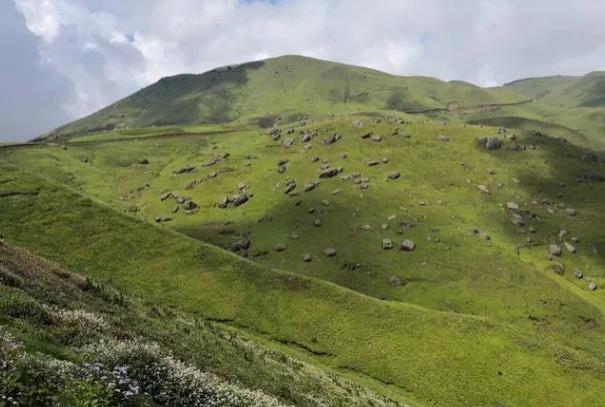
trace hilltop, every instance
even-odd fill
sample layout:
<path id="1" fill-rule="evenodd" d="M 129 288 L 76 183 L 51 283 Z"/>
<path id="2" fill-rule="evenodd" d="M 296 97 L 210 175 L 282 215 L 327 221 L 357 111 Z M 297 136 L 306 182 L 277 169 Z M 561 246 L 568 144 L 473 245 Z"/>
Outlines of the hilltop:
<path id="1" fill-rule="evenodd" d="M 420 111 L 447 108 L 450 103 L 473 106 L 489 104 L 522 102 L 522 98 L 508 91 L 474 87 L 441 81 L 426 77 L 399 77 L 370 69 L 299 56 L 284 56 L 264 60 L 219 68 L 197 75 L 190 74 L 167 77 L 92 115 L 54 130 L 45 138 L 50 140 L 80 133 L 158 126 L 209 124 L 233 122 L 271 127 L 279 118 L 284 122 L 293 121 L 306 116 L 328 116 L 335 114 L 376 111 Z"/>

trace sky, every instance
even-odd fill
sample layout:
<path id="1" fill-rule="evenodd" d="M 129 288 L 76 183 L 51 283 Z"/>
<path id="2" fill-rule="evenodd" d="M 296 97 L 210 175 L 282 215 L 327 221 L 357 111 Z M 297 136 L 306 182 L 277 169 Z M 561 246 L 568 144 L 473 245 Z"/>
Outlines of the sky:
<path id="1" fill-rule="evenodd" d="M 484 86 L 493 86 L 520 78 L 558 74 L 583 74 L 596 70 L 605 70 L 605 1 L 595 0 L 317 0 L 0 0 L 0 142 L 30 139 L 64 123 L 91 113 L 165 76 L 183 73 L 200 73 L 220 66 L 288 54 L 297 54 L 376 68 L 393 74 L 434 76 L 444 80 L 460 79 Z"/>

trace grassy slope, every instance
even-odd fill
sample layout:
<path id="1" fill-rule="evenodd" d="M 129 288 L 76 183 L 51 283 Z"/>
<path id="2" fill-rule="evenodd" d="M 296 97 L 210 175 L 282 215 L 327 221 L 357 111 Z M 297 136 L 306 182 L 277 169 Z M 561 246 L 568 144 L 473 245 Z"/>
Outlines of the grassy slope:
<path id="1" fill-rule="evenodd" d="M 538 226 L 538 241 L 552 241 L 561 225 L 580 235 L 583 242 L 601 248 L 597 227 L 603 220 L 581 196 L 599 191 L 591 186 L 571 186 L 572 171 L 582 166 L 575 157 L 561 158 L 570 152 L 546 140 L 523 140 L 545 145 L 534 153 L 477 153 L 473 139 L 485 130 L 417 123 L 405 129 L 413 138 L 389 137 L 381 144 L 362 146 L 350 129 L 350 121 L 321 124 L 321 135 L 338 128 L 345 139 L 332 147 L 317 145 L 307 156 L 273 146 L 264 135 L 248 133 L 226 137 L 199 137 L 127 142 L 22 150 L 8 156 L 14 162 L 57 179 L 126 209 L 140 206 L 146 219 L 165 212 L 172 205 L 159 203 L 158 193 L 186 181 L 170 175 L 177 166 L 205 161 L 212 153 L 230 151 L 232 160 L 224 164 L 218 181 L 206 183 L 187 193 L 203 206 L 198 216 L 178 215 L 174 227 L 191 233 L 196 228 L 209 240 L 220 238 L 204 224 L 231 220 L 239 231 L 252 232 L 253 244 L 270 249 L 278 240 L 286 240 L 293 228 L 305 218 L 306 209 L 326 198 L 333 202 L 319 232 L 303 225 L 301 244 L 294 241 L 284 255 L 271 254 L 261 262 L 334 281 L 360 291 L 442 310 L 489 315 L 492 320 L 432 311 L 396 302 L 380 302 L 333 286 L 264 269 L 206 246 L 115 215 L 52 186 L 47 195 L 35 199 L 17 196 L 0 201 L 6 211 L 24 223 L 3 225 L 7 235 L 73 267 L 141 293 L 150 294 L 187 311 L 225 319 L 285 341 L 292 341 L 335 356 L 317 358 L 332 366 L 360 371 L 399 386 L 408 397 L 440 405 L 505 403 L 562 404 L 590 402 L 592 387 L 580 399 L 573 395 L 576 380 L 599 381 L 603 364 L 602 295 L 583 292 L 583 284 L 568 275 L 563 279 L 544 272 L 543 246 L 523 253 L 522 262 L 513 255 L 512 246 L 524 237 L 513 230 L 498 203 L 513 199 L 525 204 L 541 189 L 540 196 L 555 196 L 561 176 L 570 177 L 569 201 L 579 210 L 580 218 L 572 221 L 559 215 L 549 216 L 536 207 L 544 221 Z M 364 199 L 340 180 L 327 181 L 302 205 L 301 214 L 287 218 L 294 211 L 276 185 L 284 180 L 275 173 L 275 161 L 284 155 L 292 161 L 286 176 L 302 181 L 316 178 L 316 170 L 307 159 L 316 154 L 336 165 L 343 150 L 351 155 L 343 164 L 348 172 L 359 169 L 373 178 Z M 420 244 L 416 252 L 405 256 L 405 268 L 401 265 L 402 253 L 383 254 L 379 241 L 388 233 L 375 232 L 359 241 L 350 240 L 352 228 L 369 221 L 377 228 L 392 211 L 402 218 L 421 221 L 408 235 Z M 250 183 L 256 195 L 250 204 L 233 211 L 223 211 L 207 206 L 243 181 Z M 382 181 L 386 168 L 367 170 L 360 162 L 372 156 L 388 155 L 403 175 L 395 190 Z M 603 278 L 602 257 L 591 255 L 588 245 L 579 257 L 563 256 L 568 270 L 580 265 L 592 279 Z M 368 276 L 338 270 L 343 261 L 357 259 L 376 259 Z M 464 236 L 468 225 L 488 230 L 494 239 L 492 246 Z M 551 357 L 554 350 L 587 363 L 587 373 L 578 372 L 567 361 Z M 387 279 L 396 270 L 409 283 L 401 289 L 388 288 Z M 327 261 L 318 254 L 329 243 L 340 250 L 336 261 Z M 4 189 L 29 188 L 41 182 L 32 180 L 3 183 Z M 299 256 L 309 249 L 316 255 L 312 267 L 304 268 Z M 481 197 L 474 183 L 484 182 L 494 191 L 491 197 Z M 239 161 L 252 150 L 255 156 L 251 169 L 240 168 Z M 263 215 L 274 215 L 279 222 L 258 225 L 255 221 Z M 436 136 L 444 131 L 454 140 L 447 145 L 436 141 Z M 390 134 L 392 124 L 383 123 L 373 129 L 384 135 Z M 540 375 L 542 385 L 520 373 L 525 369 Z M 43 230 L 53 230 L 64 238 L 36 237 Z M 151 159 L 149 169 L 131 164 L 142 157 Z M 341 214 L 359 212 L 359 218 L 343 223 Z M 441 168 L 458 169 L 461 156 L 470 168 L 444 172 Z M 152 188 L 140 194 L 135 188 L 151 180 Z M 342 188 L 342 195 L 331 197 L 331 184 Z M 482 172 L 489 167 L 497 169 L 494 180 Z M 417 178 L 436 180 L 428 190 Z M 441 237 L 438 243 L 425 243 L 426 235 Z M 417 199 L 428 199 L 430 206 L 417 208 Z M 525 335 L 538 338 L 532 346 Z M 553 385 L 553 392 L 536 391 Z M 82 164 L 81 156 L 90 158 L 90 164 Z M 509 180 L 519 177 L 520 187 Z M 497 192 L 497 182 L 507 186 Z M 532 172 L 525 171 L 529 158 Z M 466 186 L 465 176 L 474 180 Z M 513 385 L 514 394 L 504 390 Z"/>
<path id="2" fill-rule="evenodd" d="M 281 399 L 286 403 L 314 406 L 321 402 L 331 405 L 391 405 L 390 401 L 377 396 L 366 389 L 323 372 L 302 361 L 291 358 L 273 347 L 264 346 L 257 338 L 244 336 L 232 329 L 224 329 L 211 322 L 204 322 L 175 310 L 126 296 L 111 287 L 101 285 L 65 270 L 53 263 L 6 243 L 0 245 L 0 332 L 10 331 L 30 354 L 38 354 L 75 363 L 94 362 L 82 348 L 99 345 L 100 341 L 124 341 L 139 340 L 159 344 L 165 352 L 181 360 L 222 377 L 255 389 L 260 389 Z M 84 312 L 103 322 L 104 330 L 91 321 L 92 317 L 67 319 L 57 318 L 58 313 L 76 314 Z M 5 390 L 1 383 L 0 394 Z"/>
<path id="3" fill-rule="evenodd" d="M 199 75 L 180 75 L 164 79 L 88 117 L 62 127 L 51 133 L 51 137 L 123 127 L 146 127 L 154 125 L 178 125 L 255 120 L 261 117 L 280 116 L 285 120 L 291 117 L 297 118 L 302 115 L 327 115 L 352 112 L 399 109 L 408 110 L 443 108 L 450 102 L 457 102 L 464 105 L 472 105 L 514 102 L 521 100 L 518 96 L 505 90 L 487 89 L 443 82 L 432 78 L 392 76 L 375 70 L 297 56 L 286 56 L 241 65 L 232 68 L 215 70 Z"/>
<path id="4" fill-rule="evenodd" d="M 522 97 L 533 99 L 533 103 L 521 106 L 507 107 L 487 112 L 476 112 L 469 115 L 466 120 L 472 123 L 480 123 L 528 128 L 567 138 L 574 143 L 601 150 L 605 149 L 605 101 L 605 72 L 594 72 L 581 77 L 569 77 L 559 76 L 521 80 L 506 84 L 503 88 L 518 94 Z"/>

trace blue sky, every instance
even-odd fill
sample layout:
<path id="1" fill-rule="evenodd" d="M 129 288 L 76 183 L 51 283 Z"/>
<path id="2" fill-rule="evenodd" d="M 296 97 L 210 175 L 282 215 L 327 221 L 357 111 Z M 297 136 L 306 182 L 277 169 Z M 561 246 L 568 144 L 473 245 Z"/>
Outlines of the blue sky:
<path id="1" fill-rule="evenodd" d="M 277 1 L 211 0 L 1 0 L 0 5 L 0 90 L 0 140 L 22 140 L 36 136 L 65 122 L 88 114 L 165 76 L 186 72 L 201 72 L 223 65 L 287 54 L 300 54 L 380 69 L 394 74 L 435 76 L 445 80 L 459 79 L 483 85 L 495 85 L 523 77 L 559 74 L 581 74 L 605 68 L 605 2 L 593 0 L 391 0 L 284 0 Z"/>

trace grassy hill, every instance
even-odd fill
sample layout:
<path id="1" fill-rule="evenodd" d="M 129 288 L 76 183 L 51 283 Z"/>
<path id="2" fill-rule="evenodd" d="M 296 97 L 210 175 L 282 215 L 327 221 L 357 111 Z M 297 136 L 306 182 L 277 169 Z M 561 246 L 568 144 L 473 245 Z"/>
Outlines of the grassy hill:
<path id="1" fill-rule="evenodd" d="M 0 264 L 14 264 L 8 271 L 23 280 L 18 287 L 0 279 L 4 309 L 0 325 L 30 358 L 50 358 L 77 366 L 94 361 L 87 349 L 99 349 L 99 340 L 119 342 L 120 356 L 100 352 L 110 363 L 132 363 L 133 354 L 154 355 L 153 364 L 169 356 L 215 378 L 238 395 L 254 391 L 271 402 L 297 405 L 572 406 L 600 405 L 605 385 L 605 244 L 601 203 L 605 200 L 605 158 L 599 148 L 603 132 L 586 118 L 600 113 L 599 107 L 557 106 L 536 97 L 545 86 L 553 89 L 574 78 L 553 78 L 508 85 L 503 89 L 484 89 L 460 82 L 446 83 L 428 78 L 401 78 L 366 69 L 299 57 L 285 57 L 165 80 L 57 132 L 42 144 L 0 148 L 0 232 L 5 239 Z M 113 328 L 85 343 L 69 343 L 53 332 L 65 329 L 12 310 L 65 307 L 67 313 L 79 309 L 99 316 Z M 218 111 L 230 113 L 226 120 L 207 120 L 213 102 Z M 51 266 L 28 252 L 18 260 L 18 245 L 59 264 Z M 81 293 L 68 284 L 77 278 L 94 288 Z M 145 370 L 135 363 L 134 377 L 143 382 Z M 64 271 L 52 274 L 55 268 L 81 272 L 81 278 Z M 401 98 L 388 94 L 395 88 L 406 91 Z M 165 403 L 153 395 L 141 402 Z M 183 394 L 176 383 L 166 391 Z M 395 99 L 407 105 L 386 106 Z M 144 345 L 132 347 L 133 337 Z M 71 389 L 75 378 L 65 377 Z"/>
<path id="2" fill-rule="evenodd" d="M 165 78 L 90 116 L 56 129 L 46 139 L 53 139 L 88 132 L 156 126 L 186 125 L 233 122 L 252 123 L 269 127 L 279 118 L 286 122 L 309 116 L 328 116 L 333 114 L 387 110 L 413 111 L 429 109 L 444 109 L 452 102 L 473 105 L 515 102 L 522 100 L 512 93 L 494 89 L 490 90 L 443 82 L 432 78 L 418 77 L 398 77 L 374 70 L 298 56 L 286 56 L 216 69 L 199 75 L 188 74 Z"/>

